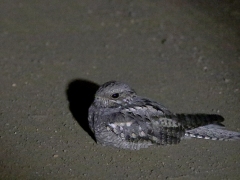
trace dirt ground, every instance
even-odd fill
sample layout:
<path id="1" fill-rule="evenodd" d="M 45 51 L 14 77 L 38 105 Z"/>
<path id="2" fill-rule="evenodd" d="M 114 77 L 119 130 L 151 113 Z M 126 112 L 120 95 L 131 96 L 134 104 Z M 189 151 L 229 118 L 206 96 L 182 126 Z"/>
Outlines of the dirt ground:
<path id="1" fill-rule="evenodd" d="M 0 77 L 1 81 L 0 130 L 0 179 L 152 179 L 221 179 L 238 180 L 240 176 L 240 142 L 224 142 L 194 139 L 182 141 L 179 145 L 162 147 L 154 147 L 137 151 L 121 150 L 109 147 L 103 147 L 96 144 L 87 124 L 87 111 L 98 85 L 110 80 L 118 80 L 128 83 L 142 96 L 148 97 L 162 103 L 174 112 L 197 113 L 219 113 L 225 117 L 225 125 L 229 130 L 240 131 L 240 1 L 220 1 L 214 0 L 210 1 L 148 0 L 131 1 L 123 0 L 84 0 L 78 1 L 50 0 L 34 1 L 30 0 L 6 1 L 1 1 L 0 24 Z"/>

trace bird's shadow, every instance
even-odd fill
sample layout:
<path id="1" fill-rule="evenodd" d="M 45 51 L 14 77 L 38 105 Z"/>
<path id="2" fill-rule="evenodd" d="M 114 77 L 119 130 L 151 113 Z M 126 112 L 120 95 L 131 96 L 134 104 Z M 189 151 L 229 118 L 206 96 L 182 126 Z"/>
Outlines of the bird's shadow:
<path id="1" fill-rule="evenodd" d="M 75 119 L 82 128 L 96 141 L 95 137 L 93 133 L 90 129 L 88 123 L 88 110 L 92 102 L 93 102 L 95 93 L 99 87 L 100 86 L 90 81 L 79 79 L 75 79 L 69 83 L 67 88 L 66 93 L 69 103 L 69 109 Z"/>

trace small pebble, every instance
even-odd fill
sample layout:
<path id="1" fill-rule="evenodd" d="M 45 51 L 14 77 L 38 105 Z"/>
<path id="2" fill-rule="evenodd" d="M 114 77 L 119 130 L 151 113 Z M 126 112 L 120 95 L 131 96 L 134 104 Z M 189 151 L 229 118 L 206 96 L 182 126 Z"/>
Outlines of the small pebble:
<path id="1" fill-rule="evenodd" d="M 228 83 L 230 80 L 231 79 L 224 79 L 225 83 Z"/>

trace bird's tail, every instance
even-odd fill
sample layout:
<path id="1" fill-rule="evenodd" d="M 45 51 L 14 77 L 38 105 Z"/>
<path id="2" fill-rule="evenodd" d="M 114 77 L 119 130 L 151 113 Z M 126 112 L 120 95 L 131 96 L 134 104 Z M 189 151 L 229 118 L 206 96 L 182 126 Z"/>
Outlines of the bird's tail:
<path id="1" fill-rule="evenodd" d="M 198 127 L 207 125 L 212 124 L 218 125 L 220 126 L 224 126 L 224 125 L 220 123 L 224 121 L 224 118 L 222 116 L 214 114 L 176 114 L 177 121 L 181 123 L 184 127 L 185 129 L 190 130 Z"/>
<path id="2" fill-rule="evenodd" d="M 194 129 L 188 130 L 186 130 L 185 134 L 185 138 L 189 138 L 187 137 L 194 138 L 198 138 L 214 140 L 232 141 L 233 140 L 240 140 L 240 134 L 239 132 L 229 131 L 227 130 L 223 127 L 218 125 L 212 124 L 208 125 L 207 125 L 199 127 Z"/>
<path id="3" fill-rule="evenodd" d="M 225 129 L 223 124 L 220 123 L 224 121 L 224 119 L 222 116 L 214 114 L 176 114 L 177 121 L 181 123 L 184 127 L 186 129 L 185 134 L 185 138 L 189 137 L 192 138 L 199 138 L 215 140 L 226 140 L 224 141 L 233 140 L 240 140 L 240 134 L 239 132 L 229 131 Z"/>

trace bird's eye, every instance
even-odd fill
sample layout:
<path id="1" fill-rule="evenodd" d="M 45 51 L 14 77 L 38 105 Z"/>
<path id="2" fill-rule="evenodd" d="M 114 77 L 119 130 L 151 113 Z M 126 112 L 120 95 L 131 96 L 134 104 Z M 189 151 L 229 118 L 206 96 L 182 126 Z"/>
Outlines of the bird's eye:
<path id="1" fill-rule="evenodd" d="M 119 97 L 119 93 L 115 93 L 110 96 L 115 99 Z"/>

